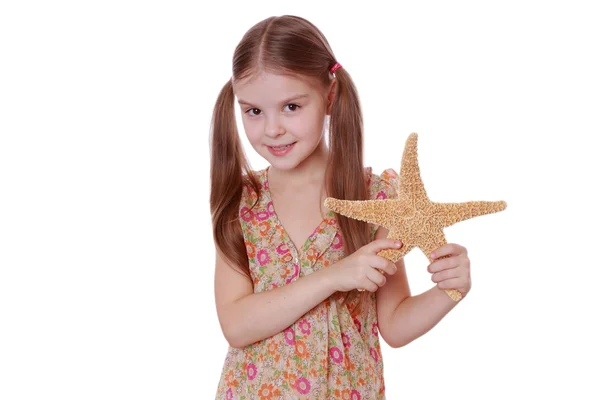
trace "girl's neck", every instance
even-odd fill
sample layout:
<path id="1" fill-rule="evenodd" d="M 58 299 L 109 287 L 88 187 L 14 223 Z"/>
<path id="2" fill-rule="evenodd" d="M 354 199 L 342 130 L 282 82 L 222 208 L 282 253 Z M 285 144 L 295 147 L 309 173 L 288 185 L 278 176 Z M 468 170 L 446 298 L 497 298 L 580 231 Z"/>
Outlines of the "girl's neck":
<path id="1" fill-rule="evenodd" d="M 322 142 L 316 150 L 306 159 L 301 162 L 297 167 L 289 170 L 281 170 L 271 166 L 268 167 L 268 178 L 270 186 L 273 181 L 278 187 L 284 183 L 288 187 L 301 187 L 305 185 L 324 184 L 325 173 L 328 157 L 327 149 Z"/>

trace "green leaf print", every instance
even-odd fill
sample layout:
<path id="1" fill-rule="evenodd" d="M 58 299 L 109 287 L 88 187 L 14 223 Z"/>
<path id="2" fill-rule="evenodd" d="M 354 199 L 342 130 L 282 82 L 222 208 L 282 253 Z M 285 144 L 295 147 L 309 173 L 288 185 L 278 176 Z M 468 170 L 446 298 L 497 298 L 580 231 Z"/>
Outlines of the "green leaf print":
<path id="1" fill-rule="evenodd" d="M 334 332 L 338 332 L 340 331 L 339 326 L 339 320 L 337 316 L 338 315 L 334 315 L 332 319 L 332 323 L 334 327 Z"/>

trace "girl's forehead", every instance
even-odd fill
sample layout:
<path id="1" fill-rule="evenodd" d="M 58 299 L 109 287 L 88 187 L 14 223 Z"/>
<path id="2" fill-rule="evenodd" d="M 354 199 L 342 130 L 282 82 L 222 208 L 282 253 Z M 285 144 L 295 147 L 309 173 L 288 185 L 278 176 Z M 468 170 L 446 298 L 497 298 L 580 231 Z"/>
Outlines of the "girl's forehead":
<path id="1" fill-rule="evenodd" d="M 250 104 L 258 106 L 279 105 L 279 103 L 287 101 L 293 97 L 301 95 L 306 95 L 313 98 L 321 96 L 314 88 L 302 80 L 293 77 L 281 75 L 271 75 L 269 76 L 259 76 L 255 78 L 243 80 L 240 82 L 234 82 L 234 93 L 240 104 Z"/>
<path id="2" fill-rule="evenodd" d="M 278 74 L 266 72 L 261 72 L 258 74 L 249 76 L 243 79 L 234 80 L 233 87 L 235 95 L 239 97 L 248 96 L 255 96 L 263 98 L 276 97 L 292 94 L 301 94 L 318 95 L 317 87 L 310 83 L 309 79 L 301 76 L 288 74 Z"/>
<path id="3" fill-rule="evenodd" d="M 244 90 L 249 88 L 252 89 L 268 86 L 279 87 L 289 87 L 302 86 L 306 84 L 298 77 L 291 75 L 277 74 L 265 72 L 259 72 L 261 73 L 251 75 L 242 79 L 235 80 L 234 85 L 237 89 Z"/>

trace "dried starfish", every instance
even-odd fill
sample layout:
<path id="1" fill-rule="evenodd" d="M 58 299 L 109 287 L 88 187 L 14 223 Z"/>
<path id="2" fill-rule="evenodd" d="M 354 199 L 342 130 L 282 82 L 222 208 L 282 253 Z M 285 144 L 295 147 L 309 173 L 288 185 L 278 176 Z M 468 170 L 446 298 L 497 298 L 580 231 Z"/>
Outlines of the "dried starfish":
<path id="1" fill-rule="evenodd" d="M 430 201 L 426 193 L 421 177 L 417 157 L 417 133 L 411 133 L 407 139 L 401 163 L 399 186 L 396 190 L 399 198 L 395 199 L 356 201 L 334 199 L 329 197 L 325 201 L 325 207 L 337 213 L 347 217 L 380 225 L 390 230 L 387 238 L 402 241 L 403 245 L 399 250 L 389 249 L 379 251 L 379 255 L 393 262 L 397 262 L 414 248 L 418 247 L 423 251 L 431 264 L 432 260 L 430 255 L 434 250 L 447 243 L 443 229 L 458 222 L 482 215 L 503 211 L 507 205 L 505 201 L 476 201 L 460 203 L 437 203 Z M 459 301 L 463 295 L 456 289 L 444 290 L 455 301 Z M 437 259 L 442 259 L 450 256 L 445 256 Z"/>

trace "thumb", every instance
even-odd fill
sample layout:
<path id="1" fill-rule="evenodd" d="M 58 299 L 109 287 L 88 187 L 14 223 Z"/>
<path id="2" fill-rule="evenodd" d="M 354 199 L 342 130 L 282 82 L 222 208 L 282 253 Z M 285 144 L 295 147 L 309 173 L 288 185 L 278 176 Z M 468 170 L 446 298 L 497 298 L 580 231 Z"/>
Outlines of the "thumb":
<path id="1" fill-rule="evenodd" d="M 379 251 L 387 249 L 399 249 L 402 245 L 401 241 L 392 239 L 377 239 L 366 245 L 368 246 L 368 250 L 374 254 L 377 254 Z"/>

